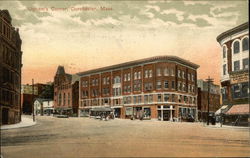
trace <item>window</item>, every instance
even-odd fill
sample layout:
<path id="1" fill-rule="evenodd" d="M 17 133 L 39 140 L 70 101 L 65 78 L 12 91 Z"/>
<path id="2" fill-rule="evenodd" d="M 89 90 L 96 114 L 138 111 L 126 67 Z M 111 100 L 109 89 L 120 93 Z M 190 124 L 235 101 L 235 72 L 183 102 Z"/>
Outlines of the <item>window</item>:
<path id="1" fill-rule="evenodd" d="M 104 76 L 103 81 L 103 85 L 107 84 L 106 83 L 106 78 Z"/>
<path id="2" fill-rule="evenodd" d="M 137 102 L 137 96 L 134 96 L 133 99 L 133 103 L 136 104 Z"/>
<path id="3" fill-rule="evenodd" d="M 240 49 L 239 47 L 240 47 L 239 41 L 235 41 L 237 42 L 234 42 L 233 47 L 234 54 L 239 53 Z"/>
<path id="4" fill-rule="evenodd" d="M 185 79 L 185 73 L 186 72 L 182 71 L 182 78 Z"/>
<path id="5" fill-rule="evenodd" d="M 175 75 L 174 70 L 175 69 L 170 69 L 171 75 L 172 76 L 174 76 Z"/>
<path id="6" fill-rule="evenodd" d="M 160 94 L 157 95 L 157 100 L 158 102 L 162 102 L 162 95 Z"/>
<path id="7" fill-rule="evenodd" d="M 178 101 L 181 102 L 182 102 L 182 95 L 178 95 Z"/>
<path id="8" fill-rule="evenodd" d="M 148 70 L 145 70 L 144 75 L 145 78 L 148 78 Z"/>
<path id="9" fill-rule="evenodd" d="M 109 77 L 107 77 L 107 82 L 105 83 L 109 84 Z"/>
<path id="10" fill-rule="evenodd" d="M 131 77 L 131 74 L 129 72 L 127 75 L 127 81 L 130 81 Z"/>
<path id="11" fill-rule="evenodd" d="M 169 87 L 168 81 L 164 81 L 164 88 L 166 89 L 170 88 Z"/>
<path id="12" fill-rule="evenodd" d="M 138 103 L 141 103 L 141 96 L 138 96 Z"/>
<path id="13" fill-rule="evenodd" d="M 134 80 L 138 79 L 137 78 L 137 72 L 134 72 Z"/>
<path id="14" fill-rule="evenodd" d="M 186 86 L 184 82 L 183 84 L 183 89 L 182 87 L 183 91 L 186 91 Z"/>
<path id="15" fill-rule="evenodd" d="M 188 73 L 188 80 L 190 80 L 190 73 Z"/>
<path id="16" fill-rule="evenodd" d="M 152 70 L 149 70 L 149 78 L 153 77 L 152 76 Z"/>
<path id="17" fill-rule="evenodd" d="M 223 49 L 223 58 L 226 58 L 226 46 L 224 46 Z"/>
<path id="18" fill-rule="evenodd" d="M 168 102 L 169 100 L 169 94 L 164 94 L 164 102 Z"/>
<path id="19" fill-rule="evenodd" d="M 175 81 L 172 81 L 172 89 L 175 89 Z"/>
<path id="20" fill-rule="evenodd" d="M 249 58 L 245 58 L 244 60 L 243 58 L 243 69 L 249 69 Z"/>
<path id="21" fill-rule="evenodd" d="M 157 76 L 161 76 L 161 69 L 159 68 L 157 68 Z"/>
<path id="22" fill-rule="evenodd" d="M 240 70 L 240 61 L 238 60 L 239 61 L 234 61 L 234 71 L 236 71 Z"/>
<path id="23" fill-rule="evenodd" d="M 223 67 L 223 75 L 226 75 L 226 64 L 224 64 Z"/>
<path id="24" fill-rule="evenodd" d="M 127 74 L 124 74 L 124 81 L 127 81 Z"/>
<path id="25" fill-rule="evenodd" d="M 170 101 L 175 102 L 175 94 L 172 94 L 171 100 L 172 98 L 172 100 Z"/>
<path id="26" fill-rule="evenodd" d="M 194 81 L 194 74 L 190 75 L 192 76 L 192 81 Z"/>
<path id="27" fill-rule="evenodd" d="M 141 79 L 141 71 L 139 71 L 138 74 L 138 79 Z"/>
<path id="28" fill-rule="evenodd" d="M 153 95 L 149 95 L 149 103 L 152 103 L 153 101 Z"/>
<path id="29" fill-rule="evenodd" d="M 116 83 L 120 83 L 120 81 L 121 83 L 120 76 L 116 76 L 114 79 L 114 85 Z"/>
<path id="30" fill-rule="evenodd" d="M 164 71 L 164 76 L 169 76 L 169 72 L 168 68 L 165 68 Z"/>
<path id="31" fill-rule="evenodd" d="M 182 89 L 182 83 L 180 82 L 178 82 L 178 90 L 181 91 Z"/>
<path id="32" fill-rule="evenodd" d="M 238 84 L 234 85 L 233 86 L 233 97 L 235 98 L 239 98 L 240 96 L 240 85 Z"/>
<path id="33" fill-rule="evenodd" d="M 178 70 L 178 77 L 181 78 L 181 72 L 182 71 Z"/>
<path id="34" fill-rule="evenodd" d="M 242 42 L 242 49 L 243 51 L 248 50 L 249 50 L 249 39 L 248 38 L 244 38 Z"/>
<path id="35" fill-rule="evenodd" d="M 148 103 L 148 95 L 144 95 L 144 103 Z"/>
<path id="36" fill-rule="evenodd" d="M 161 81 L 157 81 L 156 89 L 161 89 Z"/>
<path id="37" fill-rule="evenodd" d="M 244 82 L 246 83 L 242 83 L 241 87 L 242 86 L 241 90 L 242 88 L 242 97 L 248 97 L 249 93 L 249 89 L 248 82 Z"/>

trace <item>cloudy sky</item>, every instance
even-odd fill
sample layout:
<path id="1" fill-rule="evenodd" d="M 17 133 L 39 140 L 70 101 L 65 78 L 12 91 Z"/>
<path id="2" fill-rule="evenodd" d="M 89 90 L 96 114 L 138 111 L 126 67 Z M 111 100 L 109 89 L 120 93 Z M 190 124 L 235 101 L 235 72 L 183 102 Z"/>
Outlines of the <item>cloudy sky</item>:
<path id="1" fill-rule="evenodd" d="M 98 1 L 33 1 L 2 1 L 0 5 L 0 9 L 8 9 L 12 17 L 12 24 L 19 28 L 21 37 L 23 42 L 22 48 L 23 54 L 23 83 L 31 83 L 31 79 L 34 78 L 36 82 L 44 83 L 53 80 L 58 65 L 63 65 L 68 73 L 74 73 L 91 69 L 158 55 L 174 55 L 191 61 L 200 65 L 198 72 L 198 78 L 205 79 L 209 75 L 214 78 L 216 83 L 219 83 L 220 71 L 220 54 L 221 50 L 216 38 L 219 34 L 227 30 L 248 21 L 248 3 L 246 0 L 208 1 L 198 0 L 181 1 L 176 1 Z"/>

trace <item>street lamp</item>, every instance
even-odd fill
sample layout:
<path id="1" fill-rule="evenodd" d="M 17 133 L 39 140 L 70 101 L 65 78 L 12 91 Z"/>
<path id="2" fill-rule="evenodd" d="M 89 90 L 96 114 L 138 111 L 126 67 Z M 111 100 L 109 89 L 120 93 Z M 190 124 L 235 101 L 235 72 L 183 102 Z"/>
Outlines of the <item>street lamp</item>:
<path id="1" fill-rule="evenodd" d="M 210 78 L 210 77 L 209 75 L 207 80 L 206 78 L 206 80 L 208 84 L 208 101 L 207 114 L 207 125 L 209 125 L 209 110 L 210 98 L 209 93 L 210 95 L 210 84 L 214 82 L 212 81 L 215 79 Z"/>

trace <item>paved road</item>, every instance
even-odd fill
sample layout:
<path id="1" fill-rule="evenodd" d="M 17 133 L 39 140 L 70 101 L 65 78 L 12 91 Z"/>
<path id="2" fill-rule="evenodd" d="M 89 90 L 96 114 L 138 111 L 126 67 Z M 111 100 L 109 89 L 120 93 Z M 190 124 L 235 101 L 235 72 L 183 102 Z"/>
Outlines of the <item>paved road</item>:
<path id="1" fill-rule="evenodd" d="M 212 128 L 204 127 L 200 124 L 196 123 L 176 123 L 156 121 L 122 120 L 118 119 L 109 121 L 102 121 L 86 118 L 56 118 L 45 116 L 39 117 L 37 125 L 31 127 L 25 128 L 6 130 L 2 130 L 2 154 L 4 158 L 51 158 L 94 157 L 175 157 L 177 156 L 186 157 L 190 156 L 195 157 L 199 157 L 203 156 L 212 157 L 232 156 L 237 157 L 241 156 L 250 157 L 250 152 L 249 129 L 219 128 Z"/>

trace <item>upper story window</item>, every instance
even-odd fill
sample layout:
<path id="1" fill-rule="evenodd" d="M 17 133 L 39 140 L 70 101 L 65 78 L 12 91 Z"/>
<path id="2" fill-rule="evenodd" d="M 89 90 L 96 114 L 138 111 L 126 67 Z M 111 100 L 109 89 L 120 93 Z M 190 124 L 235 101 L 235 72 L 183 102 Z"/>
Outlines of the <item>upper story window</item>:
<path id="1" fill-rule="evenodd" d="M 107 84 L 111 83 L 108 81 L 110 81 L 109 77 L 107 77 L 106 81 L 106 85 Z"/>
<path id="2" fill-rule="evenodd" d="M 148 70 L 145 70 L 144 75 L 145 78 L 148 78 Z"/>
<path id="3" fill-rule="evenodd" d="M 191 80 L 194 81 L 194 74 L 191 75 Z"/>
<path id="4" fill-rule="evenodd" d="M 223 49 L 223 58 L 226 58 L 226 46 L 224 46 Z"/>
<path id="5" fill-rule="evenodd" d="M 131 74 L 129 72 L 127 75 L 127 81 L 130 81 L 131 77 Z"/>
<path id="6" fill-rule="evenodd" d="M 124 81 L 127 81 L 127 74 L 124 74 Z"/>
<path id="7" fill-rule="evenodd" d="M 237 42 L 234 42 L 233 46 L 233 50 L 234 54 L 239 53 L 240 49 L 240 45 L 239 41 L 235 41 Z"/>
<path id="8" fill-rule="evenodd" d="M 120 83 L 121 81 L 120 76 L 116 76 L 114 79 L 114 85 L 116 83 Z"/>
<path id="9" fill-rule="evenodd" d="M 178 77 L 181 78 L 181 72 L 182 71 L 178 70 Z"/>
<path id="10" fill-rule="evenodd" d="M 223 67 L 223 75 L 226 75 L 226 64 L 224 64 Z"/>
<path id="11" fill-rule="evenodd" d="M 186 72 L 182 71 L 182 78 L 185 79 L 185 73 Z"/>
<path id="12" fill-rule="evenodd" d="M 238 60 L 239 61 L 234 61 L 234 71 L 236 71 L 240 70 L 240 61 Z"/>
<path id="13" fill-rule="evenodd" d="M 243 51 L 248 50 L 249 50 L 249 39 L 247 37 L 243 39 L 242 44 L 242 49 Z"/>
<path id="14" fill-rule="evenodd" d="M 169 76 L 169 72 L 168 68 L 165 68 L 164 71 L 164 76 Z"/>
<path id="15" fill-rule="evenodd" d="M 141 71 L 139 71 L 138 74 L 138 79 L 141 79 Z"/>
<path id="16" fill-rule="evenodd" d="M 175 69 L 170 69 L 170 73 L 172 77 L 173 76 L 175 75 L 174 70 Z"/>
<path id="17" fill-rule="evenodd" d="M 244 60 L 243 58 L 243 69 L 249 69 L 249 58 L 245 58 Z"/>
<path id="18" fill-rule="evenodd" d="M 103 85 L 106 85 L 106 78 L 103 78 Z"/>
<path id="19" fill-rule="evenodd" d="M 161 76 L 161 69 L 159 68 L 157 68 L 157 76 Z"/>
<path id="20" fill-rule="evenodd" d="M 188 73 L 188 80 L 190 80 L 190 73 Z"/>
<path id="21" fill-rule="evenodd" d="M 137 78 L 137 72 L 134 72 L 134 80 L 138 79 Z"/>
<path id="22" fill-rule="evenodd" d="M 152 72 L 153 74 L 152 70 L 149 70 L 149 78 L 153 77 L 152 76 Z"/>

